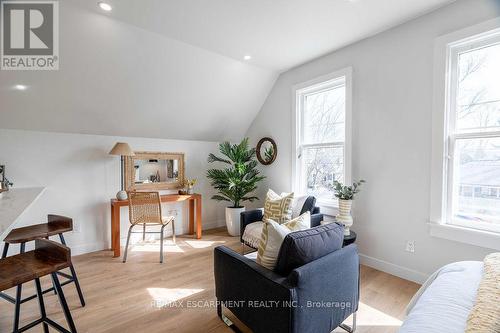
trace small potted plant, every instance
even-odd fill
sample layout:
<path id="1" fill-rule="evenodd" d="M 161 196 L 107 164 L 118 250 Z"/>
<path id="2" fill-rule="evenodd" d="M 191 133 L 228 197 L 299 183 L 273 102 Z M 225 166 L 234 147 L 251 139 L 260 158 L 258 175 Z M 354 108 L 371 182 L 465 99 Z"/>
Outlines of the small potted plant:
<path id="1" fill-rule="evenodd" d="M 249 149 L 248 138 L 244 138 L 239 144 L 232 145 L 228 142 L 224 142 L 219 145 L 219 150 L 224 157 L 219 157 L 213 154 L 209 154 L 208 161 L 210 163 L 219 162 L 225 164 L 227 167 L 223 169 L 211 169 L 207 171 L 207 176 L 210 180 L 212 186 L 219 192 L 211 198 L 218 201 L 227 201 L 232 203 L 225 211 L 227 229 L 231 236 L 238 236 L 240 233 L 240 215 L 246 208 L 241 204 L 245 201 L 250 201 L 259 200 L 256 196 L 251 195 L 257 188 L 257 183 L 266 177 L 260 176 L 255 157 L 256 152 L 255 148 Z"/>
<path id="2" fill-rule="evenodd" d="M 353 183 L 350 187 L 334 180 L 333 187 L 335 195 L 339 200 L 339 214 L 336 218 L 336 220 L 344 225 L 344 235 L 350 235 L 350 228 L 353 224 L 353 219 L 351 215 L 352 202 L 356 194 L 360 192 L 360 187 L 366 181 L 362 180 Z"/>
<path id="3" fill-rule="evenodd" d="M 194 192 L 194 187 L 197 182 L 197 179 L 193 179 L 185 178 L 184 181 L 184 185 L 186 188 L 186 193 L 189 194 L 193 194 Z"/>

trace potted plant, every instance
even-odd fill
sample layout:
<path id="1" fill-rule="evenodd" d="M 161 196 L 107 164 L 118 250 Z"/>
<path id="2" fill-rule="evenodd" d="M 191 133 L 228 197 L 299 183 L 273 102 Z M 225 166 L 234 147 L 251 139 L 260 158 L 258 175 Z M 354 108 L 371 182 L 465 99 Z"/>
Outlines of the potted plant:
<path id="1" fill-rule="evenodd" d="M 220 153 L 225 157 L 219 157 L 213 154 L 208 155 L 208 163 L 218 162 L 223 163 L 228 166 L 223 169 L 208 169 L 207 176 L 210 180 L 212 186 L 219 192 L 211 198 L 218 201 L 227 201 L 233 203 L 225 210 L 226 223 L 229 234 L 237 237 L 240 233 L 240 215 L 246 208 L 241 204 L 245 201 L 251 201 L 258 200 L 258 197 L 249 194 L 257 189 L 257 183 L 265 178 L 259 175 L 259 172 L 256 167 L 258 162 L 255 159 L 255 148 L 249 149 L 248 138 L 244 138 L 239 144 L 232 145 L 228 142 L 224 142 L 219 145 Z"/>
<path id="2" fill-rule="evenodd" d="M 194 192 L 194 187 L 197 182 L 197 179 L 193 179 L 185 178 L 184 181 L 184 185 L 186 189 L 186 194 L 193 194 Z"/>
<path id="3" fill-rule="evenodd" d="M 333 186 L 335 195 L 339 200 L 339 214 L 336 218 L 336 220 L 344 225 L 344 235 L 350 235 L 350 228 L 353 224 L 353 219 L 351 215 L 352 202 L 356 194 L 360 192 L 360 186 L 365 183 L 364 179 L 354 183 L 350 186 L 345 185 L 337 181 L 334 181 Z"/>

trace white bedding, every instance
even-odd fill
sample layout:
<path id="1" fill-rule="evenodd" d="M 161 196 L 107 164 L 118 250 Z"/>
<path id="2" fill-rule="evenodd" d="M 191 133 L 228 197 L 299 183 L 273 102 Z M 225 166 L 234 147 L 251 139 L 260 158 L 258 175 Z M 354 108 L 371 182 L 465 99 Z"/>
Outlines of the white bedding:
<path id="1" fill-rule="evenodd" d="M 478 288 L 482 277 L 483 263 L 474 261 L 466 261 L 449 264 L 443 267 L 431 276 L 419 291 L 409 304 L 407 317 L 400 329 L 399 333 L 462 333 L 465 331 L 467 318 L 473 306 Z"/>

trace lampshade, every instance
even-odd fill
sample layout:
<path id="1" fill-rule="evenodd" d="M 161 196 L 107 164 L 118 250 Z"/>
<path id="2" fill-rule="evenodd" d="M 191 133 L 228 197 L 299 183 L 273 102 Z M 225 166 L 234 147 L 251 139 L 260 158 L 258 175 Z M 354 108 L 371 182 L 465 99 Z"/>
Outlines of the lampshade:
<path id="1" fill-rule="evenodd" d="M 110 155 L 127 156 L 135 156 L 135 154 L 127 143 L 123 143 L 119 142 L 115 144 L 115 145 L 109 153 Z"/>

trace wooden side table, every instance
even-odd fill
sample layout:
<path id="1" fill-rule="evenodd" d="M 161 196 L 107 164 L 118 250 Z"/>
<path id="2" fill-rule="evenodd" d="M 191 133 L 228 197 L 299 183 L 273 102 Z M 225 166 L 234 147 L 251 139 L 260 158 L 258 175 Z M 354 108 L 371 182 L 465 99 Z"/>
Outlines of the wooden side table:
<path id="1" fill-rule="evenodd" d="M 189 229 L 188 234 L 195 234 L 196 239 L 200 239 L 202 236 L 202 199 L 201 194 L 188 194 L 184 195 L 172 194 L 161 195 L 160 198 L 161 202 L 176 202 L 189 201 Z M 111 244 L 113 252 L 113 257 L 120 257 L 121 253 L 120 242 L 120 207 L 127 206 L 129 204 L 128 200 L 121 200 L 111 199 Z"/>
<path id="2" fill-rule="evenodd" d="M 354 231 L 351 230 L 350 233 L 350 235 L 345 235 L 344 238 L 343 243 L 343 247 L 344 247 L 353 243 L 356 241 L 357 235 Z"/>

